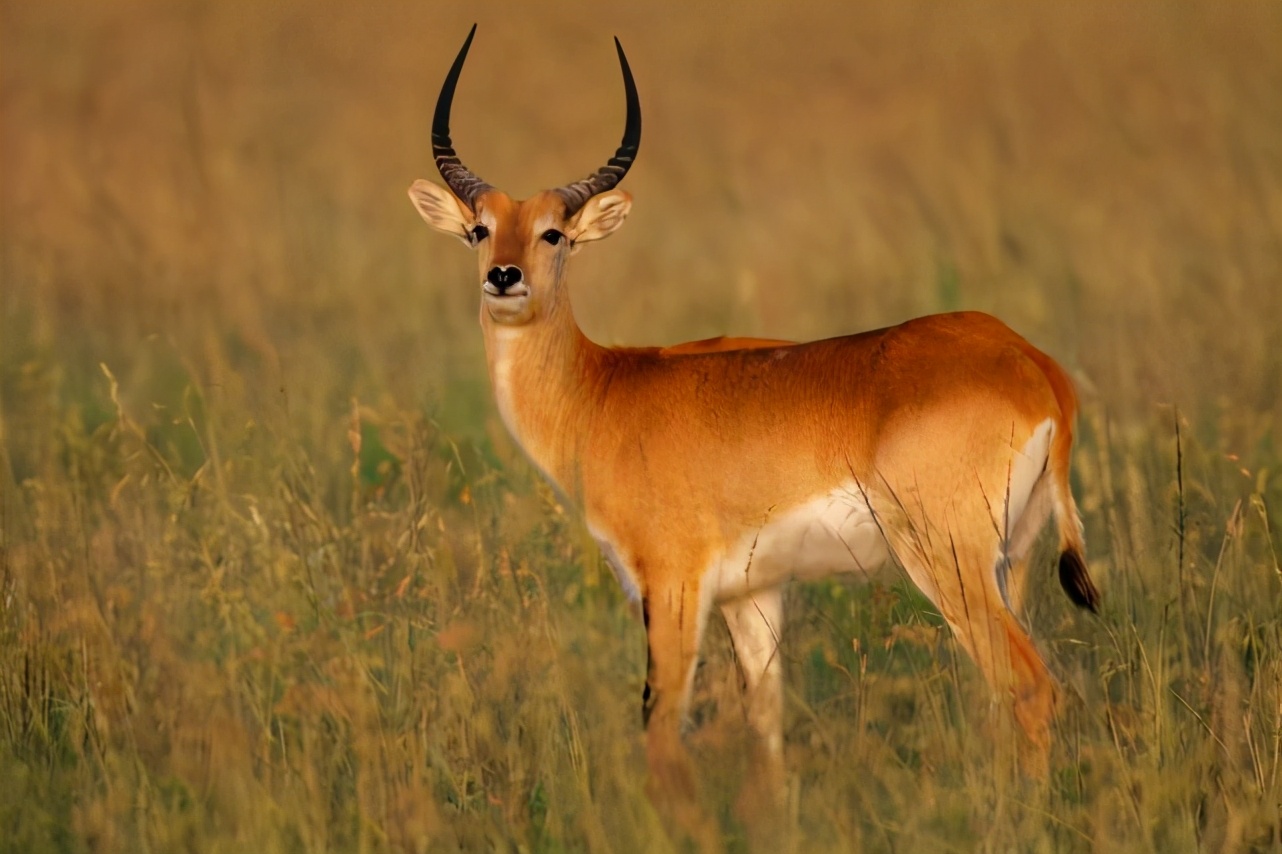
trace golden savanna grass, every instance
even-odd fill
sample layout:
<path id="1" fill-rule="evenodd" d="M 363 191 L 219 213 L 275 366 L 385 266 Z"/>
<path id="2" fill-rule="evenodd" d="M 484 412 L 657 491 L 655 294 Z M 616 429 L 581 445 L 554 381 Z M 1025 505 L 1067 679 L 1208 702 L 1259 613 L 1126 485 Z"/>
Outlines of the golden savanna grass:
<path id="1" fill-rule="evenodd" d="M 982 680 L 906 582 L 810 584 L 788 594 L 788 844 L 796 851 L 1282 851 L 1282 336 L 1282 8 L 1275 3 L 1085 4 L 601 4 L 7 3 L 0 5 L 3 525 L 0 546 L 0 848 L 16 851 L 638 851 L 668 846 L 645 796 L 640 729 L 644 634 L 580 525 L 525 462 L 496 420 L 483 367 L 472 257 L 422 225 L 403 194 L 414 177 L 431 177 L 429 114 L 442 76 L 474 16 L 480 31 L 455 104 L 455 141 L 470 167 L 517 196 L 581 177 L 609 157 L 622 129 L 622 96 L 610 35 L 622 38 L 638 80 L 646 119 L 631 220 L 618 236 L 574 259 L 573 294 L 584 330 L 603 343 L 665 343 L 723 333 L 810 339 L 965 306 L 994 312 L 1072 370 L 1084 398 L 1075 473 L 1092 568 L 1106 599 L 1099 619 L 1074 612 L 1053 583 L 1049 542 L 1032 583 L 1029 619 L 1065 690 L 1050 782 L 1040 787 L 1012 775 Z M 690 745 L 704 768 L 708 803 L 734 851 L 748 844 L 730 804 L 746 765 L 739 693 L 724 628 L 711 626 Z"/>

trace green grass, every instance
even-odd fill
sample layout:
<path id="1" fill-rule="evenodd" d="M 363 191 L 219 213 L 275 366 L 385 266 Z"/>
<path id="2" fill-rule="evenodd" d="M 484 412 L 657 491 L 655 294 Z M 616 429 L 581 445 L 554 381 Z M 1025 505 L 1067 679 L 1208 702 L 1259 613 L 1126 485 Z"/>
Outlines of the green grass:
<path id="1" fill-rule="evenodd" d="M 643 788 L 643 630 L 584 530 L 507 438 L 489 402 L 468 253 L 420 225 L 403 192 L 428 170 L 427 105 L 470 19 L 419 8 L 122 6 L 6 3 L 1 30 L 0 483 L 0 851 L 629 851 L 667 847 Z M 975 307 L 995 312 L 1072 369 L 1084 397 L 1074 475 L 1092 571 L 1106 598 L 1100 618 L 1075 612 L 1053 583 L 1051 543 L 1043 543 L 1027 616 L 1065 694 L 1049 783 L 1035 786 L 1014 775 L 981 678 L 900 572 L 867 587 L 836 580 L 791 588 L 787 601 L 787 838 L 793 851 L 1282 851 L 1282 350 L 1282 61 L 1270 38 L 1280 24 L 1275 6 L 944 10 L 902 5 L 835 13 L 759 5 L 726 27 L 717 14 L 675 4 L 655 17 L 607 9 L 597 22 L 567 8 L 487 13 L 458 97 L 456 143 L 480 175 L 519 194 L 579 176 L 612 150 L 621 114 L 608 34 L 624 38 L 647 112 L 633 218 L 616 238 L 575 258 L 575 307 L 587 332 L 605 342 L 663 343 L 721 333 L 807 338 L 874 327 L 927 311 Z M 731 806 L 748 762 L 738 685 L 724 628 L 714 620 L 697 684 L 691 744 L 730 849 L 749 845 Z M 497 61 L 527 44 L 520 76 Z"/>

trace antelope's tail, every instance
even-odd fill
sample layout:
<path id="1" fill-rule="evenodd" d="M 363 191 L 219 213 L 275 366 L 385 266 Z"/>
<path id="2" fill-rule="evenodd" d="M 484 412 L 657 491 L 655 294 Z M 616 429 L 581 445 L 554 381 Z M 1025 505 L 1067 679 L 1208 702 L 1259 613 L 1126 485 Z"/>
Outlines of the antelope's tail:
<path id="1" fill-rule="evenodd" d="M 1070 379 L 1053 360 L 1031 347 L 1031 355 L 1047 376 L 1060 407 L 1062 419 L 1055 425 L 1048 463 L 1054 494 L 1054 514 L 1059 537 L 1058 573 L 1061 586 L 1074 604 L 1098 614 L 1101 595 L 1090 577 L 1086 564 L 1082 522 L 1072 493 L 1069 474 L 1077 408 L 1076 394 Z"/>

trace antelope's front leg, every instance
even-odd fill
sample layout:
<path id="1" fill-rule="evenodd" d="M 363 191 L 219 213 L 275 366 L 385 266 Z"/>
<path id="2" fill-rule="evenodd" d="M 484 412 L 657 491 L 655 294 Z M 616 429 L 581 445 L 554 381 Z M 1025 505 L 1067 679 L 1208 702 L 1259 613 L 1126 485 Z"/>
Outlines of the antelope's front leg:
<path id="1" fill-rule="evenodd" d="M 643 718 L 645 722 L 649 773 L 648 793 L 672 832 L 689 836 L 703 850 L 717 850 L 719 836 L 712 821 L 699 807 L 692 764 L 682 741 L 682 729 L 686 716 L 703 625 L 708 607 L 701 600 L 697 584 L 688 581 L 649 590 L 643 603 L 648 649 L 648 668 L 643 700 Z"/>

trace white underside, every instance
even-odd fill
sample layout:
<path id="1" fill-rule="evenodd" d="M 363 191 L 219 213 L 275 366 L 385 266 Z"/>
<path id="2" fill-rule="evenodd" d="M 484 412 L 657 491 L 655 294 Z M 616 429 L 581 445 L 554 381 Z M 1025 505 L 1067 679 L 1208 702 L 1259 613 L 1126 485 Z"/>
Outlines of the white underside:
<path id="1" fill-rule="evenodd" d="M 712 602 L 722 601 L 776 586 L 790 579 L 812 579 L 838 573 L 855 573 L 867 576 L 884 564 L 889 556 L 889 548 L 859 485 L 851 481 L 829 492 L 782 512 L 766 516 L 759 528 L 745 532 L 726 552 L 714 560 L 706 572 L 702 588 Z"/>
<path id="2" fill-rule="evenodd" d="M 760 590 L 770 589 L 790 579 L 813 579 L 839 573 L 870 574 L 883 565 L 889 557 L 889 548 L 857 483 L 852 482 L 790 509 L 765 518 L 759 528 L 745 532 L 727 551 L 712 562 L 701 584 L 702 598 L 711 603 L 735 598 Z M 589 520 L 588 527 L 628 598 L 637 601 L 641 590 L 628 555 L 620 553 L 606 530 Z"/>

